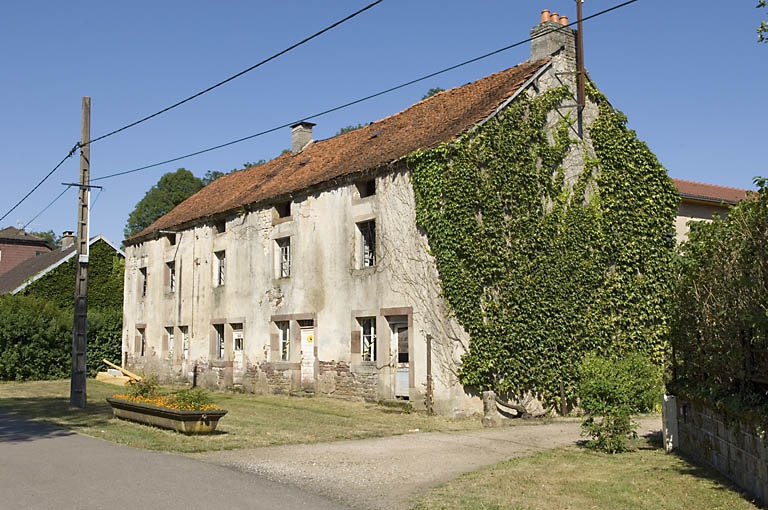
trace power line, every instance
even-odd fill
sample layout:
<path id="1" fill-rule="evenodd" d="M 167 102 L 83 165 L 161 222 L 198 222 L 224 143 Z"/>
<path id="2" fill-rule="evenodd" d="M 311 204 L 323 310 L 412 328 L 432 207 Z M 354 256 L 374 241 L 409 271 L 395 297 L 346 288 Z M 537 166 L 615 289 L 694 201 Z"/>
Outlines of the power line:
<path id="1" fill-rule="evenodd" d="M 244 70 L 221 81 L 191 96 L 150 115 L 93 139 L 85 144 L 86 146 L 114 135 L 149 120 L 186 103 L 231 81 L 279 57 L 333 29 L 351 19 L 372 8 L 385 0 L 376 0 L 355 12 L 271 56 Z M 82 148 L 84 144 L 77 142 L 68 155 L 57 165 L 20 200 L 0 218 L 0 222 L 4 219 L 20 205 L 50 177 L 78 148 Z"/>
<path id="2" fill-rule="evenodd" d="M 26 227 L 33 222 L 48 209 L 55 203 L 68 191 L 69 191 L 70 187 L 68 186 L 55 198 L 38 213 L 34 217 L 24 224 L 21 230 L 26 230 Z"/>
<path id="3" fill-rule="evenodd" d="M 4 219 L 20 205 L 50 177 L 57 171 L 66 160 L 74 154 L 79 147 L 79 143 L 74 146 L 67 155 L 39 182 L 23 197 L 9 210 L 0 218 L 0 222 Z"/>
<path id="4" fill-rule="evenodd" d="M 552 33 L 548 32 L 536 35 L 463 62 L 403 83 L 387 89 L 321 112 L 250 135 L 201 150 L 155 163 L 91 179 L 91 181 L 103 180 L 137 172 L 203 154 L 271 133 L 284 128 L 294 125 L 299 122 L 317 118 L 328 114 L 392 92 L 470 64 L 525 44 Z M 630 0 L 583 18 L 582 22 L 590 20 L 631 4 L 640 0 Z M 562 26 L 553 31 L 560 31 L 577 23 L 573 22 Z"/>
<path id="5" fill-rule="evenodd" d="M 89 145 L 121 132 L 135 126 L 169 111 L 209 92 L 265 64 L 316 38 L 379 4 L 385 0 L 376 0 L 355 12 L 290 46 L 255 64 L 250 67 L 231 76 L 195 94 L 173 104 L 165 108 L 143 118 L 90 140 Z"/>

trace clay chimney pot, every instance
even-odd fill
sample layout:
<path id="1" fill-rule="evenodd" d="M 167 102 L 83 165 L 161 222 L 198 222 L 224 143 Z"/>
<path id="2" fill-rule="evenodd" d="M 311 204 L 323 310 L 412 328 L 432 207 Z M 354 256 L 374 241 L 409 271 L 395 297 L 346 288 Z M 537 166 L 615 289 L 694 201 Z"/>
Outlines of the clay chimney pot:
<path id="1" fill-rule="evenodd" d="M 545 23 L 543 22 L 549 21 L 550 17 L 550 11 L 545 9 L 546 10 L 542 10 L 541 15 L 540 23 Z"/>
<path id="2" fill-rule="evenodd" d="M 568 17 L 566 16 L 561 16 L 559 20 L 559 24 L 563 26 L 567 26 L 568 24 Z"/>
<path id="3" fill-rule="evenodd" d="M 559 22 L 559 17 L 558 13 L 552 13 L 550 17 L 550 21 L 557 23 Z"/>

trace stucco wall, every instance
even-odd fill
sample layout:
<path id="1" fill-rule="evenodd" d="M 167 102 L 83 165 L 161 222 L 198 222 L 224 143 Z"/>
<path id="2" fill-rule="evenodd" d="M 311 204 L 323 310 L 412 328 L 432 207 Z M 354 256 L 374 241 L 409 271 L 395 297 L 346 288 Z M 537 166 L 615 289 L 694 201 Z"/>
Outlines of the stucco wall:
<path id="1" fill-rule="evenodd" d="M 689 222 L 694 222 L 699 221 L 710 222 L 715 214 L 722 216 L 726 215 L 728 210 L 728 206 L 723 204 L 698 202 L 682 197 L 680 202 L 677 216 L 675 222 L 676 239 L 679 244 L 687 240 L 687 235 L 690 229 Z"/>

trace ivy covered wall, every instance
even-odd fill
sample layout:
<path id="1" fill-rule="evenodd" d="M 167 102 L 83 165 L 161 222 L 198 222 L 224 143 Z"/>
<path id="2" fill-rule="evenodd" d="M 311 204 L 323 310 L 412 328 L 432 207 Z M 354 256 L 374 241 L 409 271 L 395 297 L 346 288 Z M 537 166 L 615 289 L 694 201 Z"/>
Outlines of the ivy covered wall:
<path id="1" fill-rule="evenodd" d="M 87 365 L 89 375 L 93 376 L 104 367 L 101 360 L 105 358 L 118 365 L 121 361 L 122 322 L 124 259 L 110 245 L 102 240 L 98 240 L 90 246 L 90 252 L 88 270 L 88 327 Z M 38 302 L 50 303 L 62 312 L 63 316 L 69 321 L 69 330 L 56 343 L 58 349 L 64 344 L 64 352 L 69 353 L 71 348 L 74 294 L 77 256 L 68 260 L 25 288 L 20 294 L 36 298 Z M 71 360 L 69 354 L 64 360 L 53 365 L 47 374 L 40 370 L 29 375 L 34 378 L 53 378 L 69 373 Z M 29 343 L 21 335 L 17 340 L 23 343 Z M 12 299 L 17 296 L 8 296 Z"/>
<path id="2" fill-rule="evenodd" d="M 439 271 L 444 296 L 456 317 L 471 337 L 469 351 L 463 356 L 460 377 L 464 386 L 520 395 L 530 391 L 549 404 L 559 404 L 563 393 L 573 403 L 577 365 L 588 352 L 609 356 L 639 350 L 661 363 L 667 346 L 672 249 L 664 240 L 672 228 L 678 201 L 677 191 L 658 160 L 599 92 L 591 88 L 589 96 L 597 117 L 588 127 L 585 142 L 579 139 L 568 108 L 557 108 L 574 101 L 564 86 L 533 97 L 522 94 L 501 113 L 482 126 L 452 142 L 412 154 L 407 161 L 412 173 L 418 225 L 425 231 Z M 564 166 L 570 153 L 585 154 Z"/>

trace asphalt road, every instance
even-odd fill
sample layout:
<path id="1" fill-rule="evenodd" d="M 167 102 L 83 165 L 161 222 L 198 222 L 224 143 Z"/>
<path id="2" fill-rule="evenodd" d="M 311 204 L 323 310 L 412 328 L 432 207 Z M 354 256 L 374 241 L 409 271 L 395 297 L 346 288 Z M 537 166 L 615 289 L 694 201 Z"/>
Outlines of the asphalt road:
<path id="1" fill-rule="evenodd" d="M 246 509 L 302 509 L 325 510 L 346 508 L 341 504 L 295 487 L 273 482 L 252 473 L 247 473 L 177 455 L 144 451 L 118 445 L 26 420 L 0 410 L 0 508 L 34 510 L 72 509 L 145 510 L 157 509 L 170 510 L 209 510 L 213 508 Z"/>

